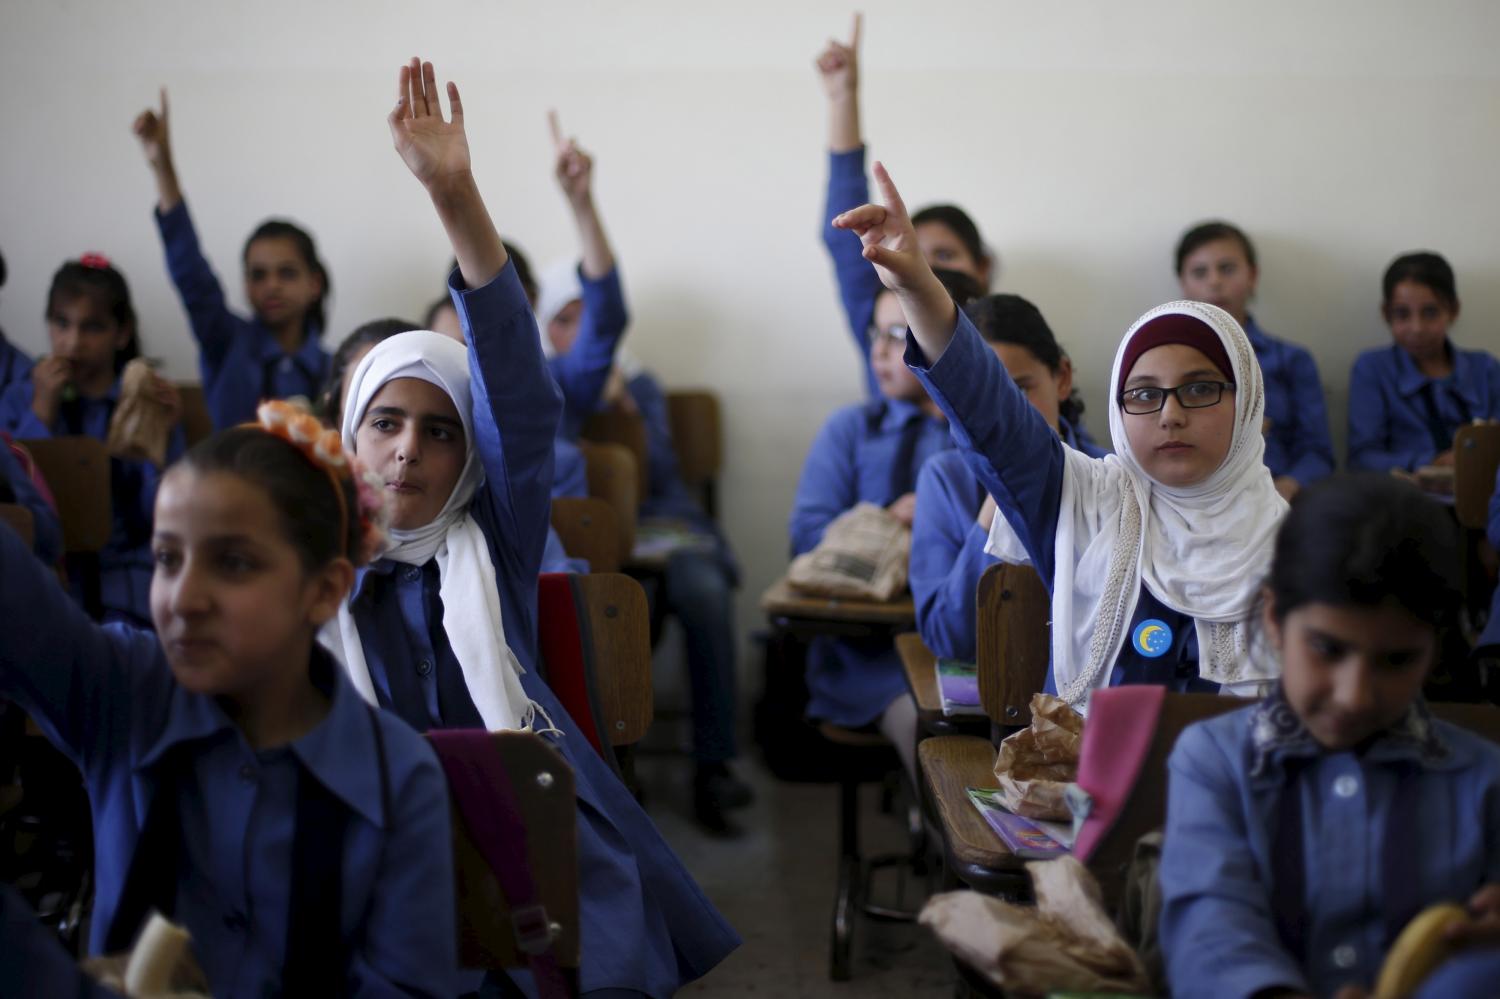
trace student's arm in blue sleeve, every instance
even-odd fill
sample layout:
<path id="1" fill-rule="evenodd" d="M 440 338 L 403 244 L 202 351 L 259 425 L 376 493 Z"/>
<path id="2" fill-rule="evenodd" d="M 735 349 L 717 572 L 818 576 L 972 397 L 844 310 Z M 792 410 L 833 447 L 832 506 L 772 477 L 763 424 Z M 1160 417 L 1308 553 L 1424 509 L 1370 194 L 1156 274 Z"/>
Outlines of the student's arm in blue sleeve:
<path id="1" fill-rule="evenodd" d="M 865 147 L 845 152 L 829 152 L 829 176 L 822 230 L 822 238 L 833 264 L 841 301 L 857 352 L 863 364 L 866 382 L 871 397 L 878 395 L 878 384 L 869 363 L 868 329 L 873 319 L 875 301 L 883 286 L 872 265 L 863 257 L 861 241 L 854 233 L 835 229 L 831 226 L 832 218 L 869 202 L 868 181 L 865 170 Z"/>
<path id="2" fill-rule="evenodd" d="M 42 565 L 8 526 L 0 525 L 0 621 L 8 622 L 0 631 L 0 695 L 14 700 L 41 726 L 52 742 L 86 772 L 105 746 L 122 745 L 128 737 L 131 714 L 142 702 L 144 687 L 171 682 L 159 664 L 155 636 L 114 625 L 106 629 L 92 622 L 62 588 L 55 575 Z"/>
<path id="3" fill-rule="evenodd" d="M 1304 487 L 1332 472 L 1335 464 L 1328 422 L 1325 397 L 1315 362 L 1310 353 L 1302 348 L 1289 346 L 1292 352 L 1289 374 L 1292 384 L 1294 427 L 1292 435 L 1291 463 L 1286 473 Z"/>
<path id="4" fill-rule="evenodd" d="M 398 788 L 393 786 L 390 801 L 395 814 L 388 818 L 386 839 L 361 945 L 350 963 L 346 995 L 450 998 L 458 992 L 452 839 L 448 793 L 441 766 L 428 746 L 419 744 L 424 756 Z"/>
<path id="5" fill-rule="evenodd" d="M 1391 447 L 1392 401 L 1384 390 L 1379 375 L 1380 354 L 1372 353 L 1357 358 L 1350 375 L 1348 410 L 1348 466 L 1351 471 L 1360 470 L 1387 472 L 1396 468 L 1411 471 L 1430 463 L 1438 452 L 1432 447 L 1398 450 Z"/>
<path id="6" fill-rule="evenodd" d="M 929 363 L 913 335 L 907 337 L 906 360 L 948 418 L 951 433 L 977 477 L 1015 529 L 1041 578 L 1049 584 L 1053 575 L 1055 535 L 1060 504 L 1065 446 L 1017 387 L 996 355 L 984 344 L 968 316 L 959 309 L 955 334 L 941 357 Z"/>
<path id="7" fill-rule="evenodd" d="M 677 454 L 671 432 L 670 416 L 665 395 L 656 379 L 648 373 L 642 373 L 630 380 L 628 388 L 642 418 L 647 435 L 648 471 L 648 494 L 658 496 L 670 489 L 680 476 Z"/>
<path id="8" fill-rule="evenodd" d="M 511 568 L 521 578 L 534 576 L 541 561 L 549 521 L 554 455 L 553 443 L 562 407 L 561 396 L 546 367 L 535 321 L 512 262 L 508 262 L 498 275 L 484 287 L 467 290 L 457 269 L 449 278 L 450 289 L 468 343 L 474 432 L 503 531 L 496 541 L 501 551 L 511 551 L 518 562 Z"/>
<path id="9" fill-rule="evenodd" d="M 184 199 L 165 213 L 155 210 L 154 214 L 162 241 L 169 273 L 188 316 L 190 328 L 199 347 L 201 363 L 205 370 L 215 370 L 222 362 L 236 333 L 237 321 L 229 309 L 220 283 L 202 253 L 196 231 Z"/>
<path id="10" fill-rule="evenodd" d="M 13 384 L 0 395 L 0 428 L 16 439 L 45 439 L 53 436 L 51 429 L 38 418 L 32 408 L 34 396 L 34 384 L 29 378 Z"/>
<path id="11" fill-rule="evenodd" d="M 597 280 L 588 277 L 580 266 L 578 273 L 581 284 L 583 305 L 577 335 L 570 350 L 551 359 L 550 366 L 560 388 L 566 405 L 565 436 L 574 437 L 586 419 L 597 410 L 603 390 L 613 365 L 617 346 L 626 329 L 629 318 L 617 265 Z"/>
<path id="12" fill-rule="evenodd" d="M 841 514 L 854 506 L 858 499 L 858 484 L 855 456 L 860 424 L 866 415 L 858 407 L 838 411 L 824 425 L 810 447 L 798 485 L 790 517 L 790 537 L 794 556 L 812 550 L 821 540 L 828 525 Z"/>
<path id="13" fill-rule="evenodd" d="M 44 497 L 4 440 L 0 440 L 0 478 L 7 484 L 15 502 L 31 512 L 33 523 L 33 551 L 42 562 L 50 566 L 62 555 L 62 535 L 60 522 L 54 508 Z"/>
<path id="14" fill-rule="evenodd" d="M 1282 988 L 1306 994 L 1310 989 L 1301 968 L 1281 946 L 1270 909 L 1267 886 L 1259 879 L 1233 774 L 1234 763 L 1199 724 L 1186 729 L 1170 756 L 1167 822 L 1159 875 L 1162 898 L 1160 938 L 1169 981 L 1177 994 L 1249 998 L 1264 989 Z"/>
<path id="15" fill-rule="evenodd" d="M 980 576 L 994 560 L 984 552 L 988 532 L 976 522 L 977 508 L 970 510 L 967 496 L 954 490 L 944 459 L 948 456 L 942 453 L 925 464 L 918 478 L 916 511 L 912 529 L 909 581 L 915 605 L 918 630 L 925 645 L 940 657 L 973 661 L 977 652 L 976 589 Z"/>

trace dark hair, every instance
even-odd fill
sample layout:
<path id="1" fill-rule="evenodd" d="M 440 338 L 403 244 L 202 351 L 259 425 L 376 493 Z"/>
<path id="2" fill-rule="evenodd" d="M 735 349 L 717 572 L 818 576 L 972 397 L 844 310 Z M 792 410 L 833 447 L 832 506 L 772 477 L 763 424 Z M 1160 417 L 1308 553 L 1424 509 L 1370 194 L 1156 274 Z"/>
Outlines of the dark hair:
<path id="1" fill-rule="evenodd" d="M 1054 374 L 1058 372 L 1066 355 L 1037 306 L 1020 296 L 1011 294 L 993 294 L 970 302 L 964 310 L 987 342 L 1011 344 L 1024 348 Z M 1059 416 L 1074 427 L 1080 422 L 1085 411 L 1085 403 L 1076 388 L 1059 404 Z"/>
<path id="2" fill-rule="evenodd" d="M 502 240 L 502 244 L 516 271 L 517 277 L 530 304 L 534 307 L 537 299 L 538 289 L 528 258 L 517 245 L 507 240 Z M 447 274 L 455 270 L 458 266 L 456 258 L 450 259 Z M 429 308 L 429 319 L 442 302 L 435 302 Z M 448 293 L 445 286 L 443 300 L 448 300 Z"/>
<path id="3" fill-rule="evenodd" d="M 1451 515 L 1414 485 L 1388 475 L 1373 473 L 1346 473 L 1330 476 L 1300 491 L 1277 535 L 1269 585 L 1278 622 L 1296 608 L 1312 603 L 1371 608 L 1394 603 L 1441 631 L 1453 624 L 1463 600 L 1457 529 Z"/>
<path id="4" fill-rule="evenodd" d="M 910 218 L 914 227 L 929 223 L 941 224 L 950 230 L 966 248 L 977 266 L 982 266 L 989 257 L 978 229 L 967 213 L 957 206 L 949 204 L 926 206 Z"/>
<path id="5" fill-rule="evenodd" d="M 7 276 L 6 264 L 3 255 L 0 255 L 0 287 L 4 286 Z"/>
<path id="6" fill-rule="evenodd" d="M 1239 227 L 1222 220 L 1212 220 L 1195 225 L 1182 236 L 1177 246 L 1175 257 L 1175 272 L 1180 276 L 1187 258 L 1203 245 L 1225 239 L 1237 241 L 1242 248 L 1249 266 L 1253 269 L 1258 268 L 1256 251 L 1250 239 Z"/>
<path id="7" fill-rule="evenodd" d="M 1459 306 L 1455 276 L 1452 268 L 1442 256 L 1432 251 L 1415 251 L 1398 256 L 1385 271 L 1382 281 L 1383 302 L 1388 304 L 1397 285 L 1405 281 L 1412 281 L 1430 288 L 1452 310 L 1457 310 Z"/>
<path id="8" fill-rule="evenodd" d="M 339 537 L 343 513 L 330 476 L 289 441 L 254 426 L 240 426 L 219 432 L 194 445 L 178 463 L 200 474 L 222 472 L 236 475 L 265 491 L 277 512 L 285 536 L 299 554 L 305 568 L 311 572 L 342 556 L 354 559 L 360 547 L 361 534 L 355 484 L 347 472 L 339 477 L 348 521 L 344 538 Z"/>
<path id="9" fill-rule="evenodd" d="M 331 357 L 328 375 L 318 397 L 318 415 L 337 428 L 342 416 L 342 382 L 354 355 L 363 353 L 362 348 L 370 347 L 398 334 L 424 328 L 402 318 L 386 318 L 368 322 L 357 328 L 344 339 Z"/>
<path id="10" fill-rule="evenodd" d="M 976 279 L 964 272 L 943 268 L 933 268 L 933 272 L 940 283 L 959 307 L 964 307 L 970 302 L 984 294 L 984 290 Z"/>
<path id="11" fill-rule="evenodd" d="M 310 336 L 314 327 L 320 331 L 326 327 L 326 301 L 331 292 L 331 280 L 325 267 L 318 256 L 315 244 L 310 234 L 292 222 L 282 219 L 268 219 L 260 224 L 246 240 L 242 252 L 242 264 L 247 259 L 251 244 L 262 239 L 290 239 L 306 266 L 321 279 L 322 291 L 308 310 L 303 331 Z"/>
<path id="12" fill-rule="evenodd" d="M 141 355 L 136 316 L 131 300 L 128 285 L 122 273 L 111 264 L 98 257 L 86 265 L 78 260 L 66 262 L 53 276 L 47 299 L 46 316 L 50 317 L 63 301 L 86 297 L 92 297 L 107 310 L 116 323 L 126 330 L 128 335 L 125 345 L 116 350 L 113 362 L 113 370 L 117 376 L 129 361 Z"/>

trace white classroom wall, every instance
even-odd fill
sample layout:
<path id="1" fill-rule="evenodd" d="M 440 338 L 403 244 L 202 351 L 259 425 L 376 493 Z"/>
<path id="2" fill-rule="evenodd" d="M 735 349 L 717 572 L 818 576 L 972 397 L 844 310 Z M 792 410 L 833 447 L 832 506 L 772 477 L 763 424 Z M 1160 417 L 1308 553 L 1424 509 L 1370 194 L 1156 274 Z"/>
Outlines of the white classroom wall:
<path id="1" fill-rule="evenodd" d="M 11 274 L 0 294 L 0 327 L 25 349 L 43 352 L 45 286 L 57 264 L 86 250 L 105 251 L 131 279 L 147 350 L 179 378 L 196 376 L 194 349 L 166 274 L 150 213 L 155 194 L 129 123 L 168 84 L 177 164 L 207 252 L 237 308 L 244 306 L 236 267 L 242 238 L 266 215 L 287 215 L 309 226 L 333 275 L 330 346 L 361 321 L 390 314 L 417 317 L 441 289 L 448 249 L 425 198 L 392 151 L 385 121 L 400 60 L 421 53 L 462 86 L 478 179 L 499 227 L 542 266 L 575 248 L 563 202 L 552 183 L 544 113 L 551 106 L 597 160 L 597 195 L 622 266 L 633 317 L 628 346 L 671 386 L 713 388 L 727 407 L 723 516 L 746 569 L 740 625 L 757 626 L 754 598 L 785 566 L 787 513 L 806 446 L 832 408 L 860 399 L 861 379 L 818 234 L 826 174 L 824 99 L 810 63 L 827 37 L 848 32 L 849 8 L 826 3 L 536 2 L 321 3 L 314 0 L 4 0 L 0 5 L 0 245 Z M 1398 251 L 1433 247 L 1453 261 L 1464 306 L 1458 342 L 1500 352 L 1500 60 L 1500 4 L 1375 0 L 1275 2 L 870 2 L 865 2 L 864 125 L 874 153 L 886 161 L 911 206 L 951 199 L 968 208 L 1002 259 L 998 288 L 1032 298 L 1074 356 L 1095 433 L 1107 438 L 1104 386 L 1117 337 L 1142 310 L 1177 295 L 1170 253 L 1188 223 L 1218 215 L 1246 227 L 1262 254 L 1261 292 L 1253 310 L 1267 329 L 1308 345 L 1320 364 L 1341 453 L 1348 368 L 1355 353 L 1386 340 L 1377 312 L 1380 271 Z"/>

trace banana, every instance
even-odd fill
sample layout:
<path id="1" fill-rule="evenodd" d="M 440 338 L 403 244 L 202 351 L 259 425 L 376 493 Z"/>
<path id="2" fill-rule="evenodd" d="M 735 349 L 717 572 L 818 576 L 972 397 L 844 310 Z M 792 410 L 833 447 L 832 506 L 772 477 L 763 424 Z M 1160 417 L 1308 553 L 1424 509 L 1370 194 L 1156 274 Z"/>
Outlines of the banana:
<path id="1" fill-rule="evenodd" d="M 1463 907 L 1448 902 L 1426 908 L 1410 921 L 1392 946 L 1383 963 L 1374 994 L 1374 999 L 1403 999 L 1415 991 L 1428 976 L 1452 954 L 1454 949 L 1445 939 L 1445 934 L 1452 926 L 1469 922 L 1470 917 Z"/>

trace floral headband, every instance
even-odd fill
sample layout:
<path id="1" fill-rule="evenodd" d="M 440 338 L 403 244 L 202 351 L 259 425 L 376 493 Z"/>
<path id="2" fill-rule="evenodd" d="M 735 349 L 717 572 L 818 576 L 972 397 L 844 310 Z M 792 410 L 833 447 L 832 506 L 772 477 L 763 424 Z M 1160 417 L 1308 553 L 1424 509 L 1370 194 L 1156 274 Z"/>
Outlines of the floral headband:
<path id="1" fill-rule="evenodd" d="M 272 400 L 263 402 L 257 409 L 257 422 L 248 424 L 287 441 L 297 447 L 309 461 L 328 475 L 339 504 L 341 520 L 340 539 L 348 538 L 349 513 L 342 477 L 348 476 L 355 486 L 359 532 L 358 550 L 345 553 L 357 567 L 371 562 L 387 544 L 388 515 L 382 483 L 377 476 L 364 470 L 355 456 L 344 452 L 339 432 L 324 425 L 306 409 L 292 402 Z"/>

